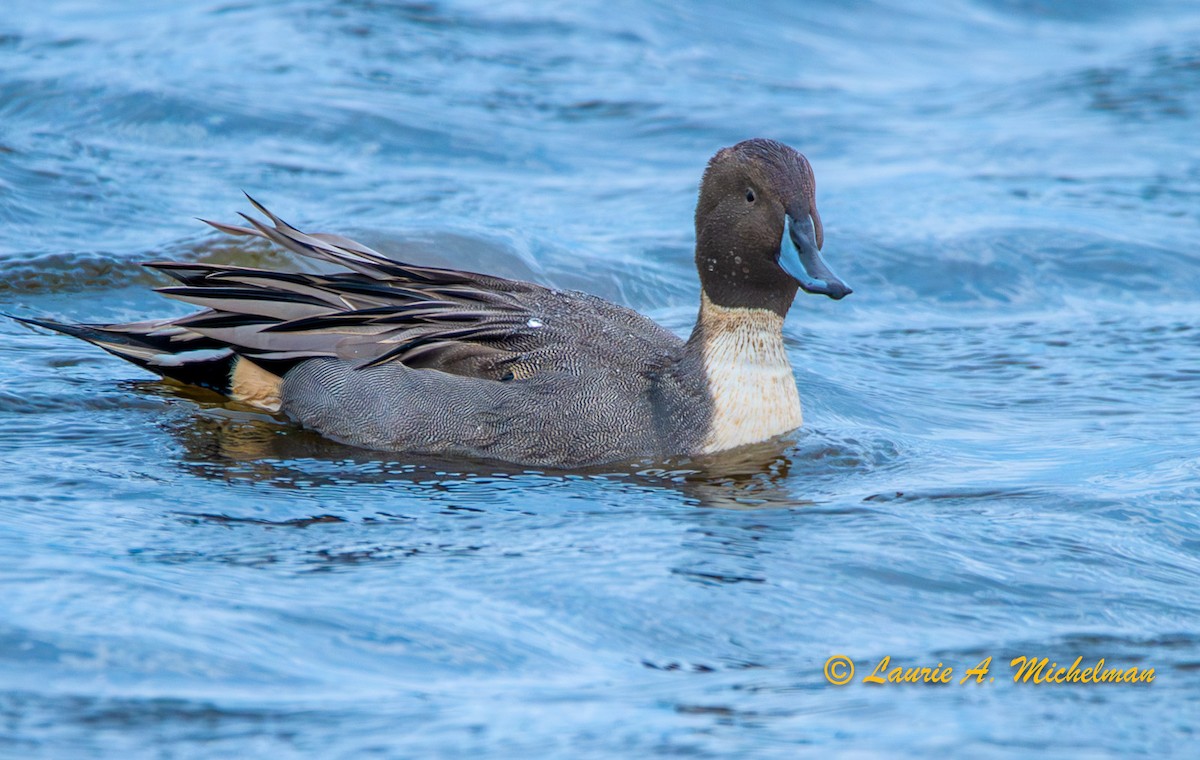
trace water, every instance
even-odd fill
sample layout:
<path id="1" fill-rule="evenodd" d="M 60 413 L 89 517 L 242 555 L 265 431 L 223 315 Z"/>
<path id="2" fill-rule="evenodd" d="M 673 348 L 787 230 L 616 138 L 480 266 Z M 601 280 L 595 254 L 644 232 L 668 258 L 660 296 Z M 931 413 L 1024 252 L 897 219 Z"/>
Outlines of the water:
<path id="1" fill-rule="evenodd" d="M 829 262 L 857 291 L 842 303 L 802 296 L 785 327 L 806 411 L 806 428 L 789 442 L 702 464 L 681 461 L 569 474 L 364 454 L 163 384 L 79 342 L 0 322 L 0 756 L 550 756 L 571 757 L 871 755 L 1195 755 L 1200 707 L 1200 583 L 1200 6 L 1176 2 L 878 1 L 756 4 L 595 3 L 141 2 L 9 2 L 0 16 L 0 309 L 96 322 L 178 312 L 136 262 L 160 258 L 294 266 L 282 253 L 212 234 L 192 216 L 234 220 L 246 189 L 299 226 L 355 235 L 400 257 L 496 272 L 612 297 L 684 333 L 696 313 L 691 218 L 700 168 L 717 148 L 754 135 L 778 138 L 806 152 L 816 168 Z M 1155 668 L 1151 686 L 1012 684 L 1008 661 L 1022 654 Z M 885 655 L 900 665 L 953 665 L 954 684 L 870 687 L 860 680 Z M 833 653 L 858 662 L 856 681 L 836 688 L 821 673 Z M 995 682 L 958 685 L 962 672 L 990 655 Z"/>

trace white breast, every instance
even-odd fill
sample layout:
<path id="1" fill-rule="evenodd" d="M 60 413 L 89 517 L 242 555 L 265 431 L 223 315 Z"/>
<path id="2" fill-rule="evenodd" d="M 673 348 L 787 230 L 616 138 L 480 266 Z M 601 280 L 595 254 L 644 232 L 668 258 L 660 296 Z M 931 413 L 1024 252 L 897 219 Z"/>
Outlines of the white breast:
<path id="1" fill-rule="evenodd" d="M 718 307 L 704 297 L 701 312 L 705 337 L 703 356 L 709 390 L 714 402 L 714 413 L 702 453 L 710 453 L 765 440 L 795 429 L 802 424 L 801 405 L 792 370 L 782 339 L 782 317 L 768 310 Z"/>

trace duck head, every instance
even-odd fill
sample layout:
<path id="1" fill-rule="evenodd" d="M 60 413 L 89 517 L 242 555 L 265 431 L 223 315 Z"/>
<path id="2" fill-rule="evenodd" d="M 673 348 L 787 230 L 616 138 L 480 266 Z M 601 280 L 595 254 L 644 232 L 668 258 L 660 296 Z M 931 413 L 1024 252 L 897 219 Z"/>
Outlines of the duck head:
<path id="1" fill-rule="evenodd" d="M 712 303 L 726 308 L 763 308 L 785 315 L 799 289 L 838 300 L 853 292 L 827 266 L 819 254 L 823 243 L 823 230 L 815 202 L 815 181 L 810 164 L 803 155 L 786 145 L 769 139 L 751 139 L 721 150 L 710 160 L 702 180 L 696 214 L 696 262 L 704 291 Z"/>

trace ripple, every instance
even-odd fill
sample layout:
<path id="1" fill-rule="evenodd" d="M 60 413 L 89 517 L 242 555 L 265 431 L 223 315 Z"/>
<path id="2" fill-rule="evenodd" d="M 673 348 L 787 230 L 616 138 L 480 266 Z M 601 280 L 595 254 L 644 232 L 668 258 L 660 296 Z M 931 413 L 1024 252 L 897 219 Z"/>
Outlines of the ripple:
<path id="1" fill-rule="evenodd" d="M 106 321 L 176 313 L 135 261 L 166 258 L 292 269 L 314 264 L 211 233 L 191 217 L 235 218 L 243 187 L 301 226 L 350 234 L 399 257 L 586 290 L 640 309 L 685 334 L 696 314 L 692 219 L 700 170 L 716 148 L 758 134 L 796 144 L 815 165 L 829 261 L 856 289 L 845 301 L 799 297 L 784 329 L 807 421 L 793 436 L 719 455 L 565 472 L 357 451 L 207 394 L 144 380 L 139 370 L 79 343 L 0 320 L 0 744 L 16 755 L 383 756 L 793 756 L 798 746 L 816 753 L 1012 754 L 1014 747 L 1064 754 L 1185 756 L 1194 743 L 1200 418 L 1200 310 L 1197 10 L 1187 4 L 1000 0 L 736 5 L 320 2 L 187 2 L 109 9 L 70 3 L 19 4 L 0 19 L 0 292 L 4 312 Z M 1023 654 L 1143 663 L 1158 670 L 1151 690 L 1023 689 L 999 675 L 990 687 L 894 690 L 828 686 L 821 665 L 835 651 L 866 667 L 880 658 L 964 667 Z M 911 720 L 916 713 L 945 716 L 932 734 Z"/>

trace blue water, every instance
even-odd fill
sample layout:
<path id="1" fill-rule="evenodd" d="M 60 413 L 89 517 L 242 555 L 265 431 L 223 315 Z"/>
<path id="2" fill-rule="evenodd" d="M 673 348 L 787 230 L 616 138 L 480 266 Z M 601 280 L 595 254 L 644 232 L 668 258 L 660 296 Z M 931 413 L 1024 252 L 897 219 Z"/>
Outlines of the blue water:
<path id="1" fill-rule="evenodd" d="M 755 135 L 780 139 L 807 153 L 816 170 L 828 261 L 856 290 L 843 302 L 801 296 L 785 327 L 807 424 L 792 440 L 700 465 L 682 460 L 571 474 L 363 453 L 161 382 L 82 343 L 0 321 L 0 755 L 16 757 L 533 757 L 1058 756 L 1197 755 L 1200 718 L 1200 4 L 997 0 L 728 3 L 453 3 L 142 1 L 113 3 L 7 0 L 0 15 L 0 311 L 92 322 L 181 313 L 137 262 L 164 258 L 289 267 L 300 261 L 208 231 L 193 216 L 235 221 L 246 189 L 299 227 L 351 234 L 404 259 L 491 271 L 606 295 L 686 333 L 697 309 L 691 215 L 701 168 L 715 149 Z M 1155 669 L 1151 685 L 1014 685 L 1008 661 L 1022 655 Z M 955 667 L 952 685 L 869 686 L 860 680 L 885 655 L 898 664 Z M 823 665 L 835 653 L 855 658 L 857 678 L 841 688 L 825 681 Z M 962 672 L 990 655 L 994 682 L 958 685 Z"/>

